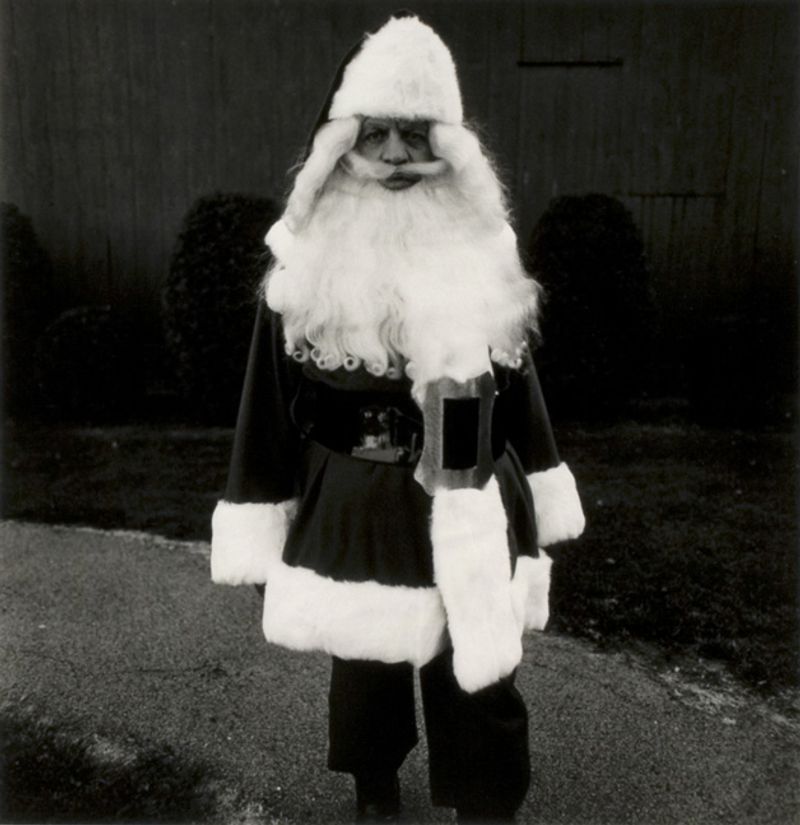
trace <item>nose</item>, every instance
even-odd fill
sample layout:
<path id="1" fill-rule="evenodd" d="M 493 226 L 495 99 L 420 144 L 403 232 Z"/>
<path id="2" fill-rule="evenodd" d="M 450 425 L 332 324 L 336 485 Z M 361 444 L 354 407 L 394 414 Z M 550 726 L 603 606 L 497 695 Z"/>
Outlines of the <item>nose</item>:
<path id="1" fill-rule="evenodd" d="M 382 151 L 381 158 L 384 162 L 395 165 L 402 165 L 410 160 L 408 148 L 404 142 L 397 127 L 393 126 L 390 130 Z"/>

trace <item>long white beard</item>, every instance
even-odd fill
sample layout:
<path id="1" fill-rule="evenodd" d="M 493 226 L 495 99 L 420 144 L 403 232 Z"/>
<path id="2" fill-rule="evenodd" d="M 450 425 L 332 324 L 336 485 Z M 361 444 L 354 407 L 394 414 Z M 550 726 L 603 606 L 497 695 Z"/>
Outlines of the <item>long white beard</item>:
<path id="1" fill-rule="evenodd" d="M 306 226 L 286 243 L 271 243 L 277 259 L 267 281 L 268 304 L 283 315 L 287 350 L 301 360 L 310 354 L 323 369 L 354 368 L 363 363 L 370 372 L 396 374 L 405 366 L 416 386 L 446 376 L 462 382 L 489 369 L 489 357 L 510 362 L 535 322 L 538 286 L 525 273 L 519 259 L 514 234 L 496 208 L 486 208 L 498 198 L 475 198 L 474 185 L 467 193 L 457 185 L 454 173 L 423 180 L 408 189 L 391 192 L 372 180 L 358 180 L 337 167 L 331 174 Z"/>

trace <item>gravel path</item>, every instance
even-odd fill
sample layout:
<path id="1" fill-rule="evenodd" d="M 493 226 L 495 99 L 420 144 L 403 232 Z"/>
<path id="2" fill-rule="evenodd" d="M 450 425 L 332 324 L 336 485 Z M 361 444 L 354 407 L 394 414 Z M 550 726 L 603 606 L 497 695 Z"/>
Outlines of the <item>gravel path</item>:
<path id="1" fill-rule="evenodd" d="M 0 648 L 0 703 L 12 712 L 38 713 L 99 737 L 98 759 L 113 757 L 132 742 L 171 747 L 187 759 L 205 766 L 218 803 L 207 820 L 258 823 L 348 823 L 352 804 L 350 780 L 325 769 L 327 658 L 269 648 L 259 634 L 259 598 L 252 588 L 213 587 L 207 576 L 208 545 L 200 543 L 178 543 L 138 534 L 0 522 L 2 638 Z M 562 636 L 540 635 L 528 638 L 518 684 L 529 702 L 534 769 L 534 785 L 519 822 L 554 823 L 792 823 L 800 821 L 800 735 L 796 725 L 745 693 L 706 691 L 624 656 L 597 653 L 586 644 Z M 420 744 L 403 768 L 404 800 L 412 822 L 452 822 L 452 812 L 431 807 L 427 798 L 424 745 Z"/>

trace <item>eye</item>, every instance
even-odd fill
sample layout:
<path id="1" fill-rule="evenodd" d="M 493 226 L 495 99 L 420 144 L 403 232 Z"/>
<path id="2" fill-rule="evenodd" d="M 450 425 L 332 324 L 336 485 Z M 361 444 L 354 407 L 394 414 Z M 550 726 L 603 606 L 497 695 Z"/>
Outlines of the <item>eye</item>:
<path id="1" fill-rule="evenodd" d="M 421 146 L 427 143 L 427 137 L 424 133 L 412 131 L 402 133 L 403 140 L 413 146 Z"/>
<path id="2" fill-rule="evenodd" d="M 360 141 L 362 143 L 376 144 L 381 142 L 386 138 L 387 130 L 380 129 L 376 129 L 367 132 L 361 136 Z"/>

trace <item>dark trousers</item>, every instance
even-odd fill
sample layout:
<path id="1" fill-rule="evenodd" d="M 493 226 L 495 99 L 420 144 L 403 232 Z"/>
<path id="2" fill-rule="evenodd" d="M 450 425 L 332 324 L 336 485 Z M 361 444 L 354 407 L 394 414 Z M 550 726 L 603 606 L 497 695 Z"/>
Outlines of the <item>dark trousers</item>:
<path id="1" fill-rule="evenodd" d="M 461 812 L 487 816 L 509 816 L 521 805 L 529 786 L 530 776 L 527 710 L 511 676 L 473 694 L 465 693 L 457 684 L 452 667 L 452 650 L 443 652 L 419 671 L 428 748 L 431 797 L 434 805 L 455 807 Z M 329 699 L 329 768 L 354 774 L 379 770 L 395 772 L 418 741 L 416 728 L 413 671 L 412 665 L 343 660 L 333 657 Z"/>

